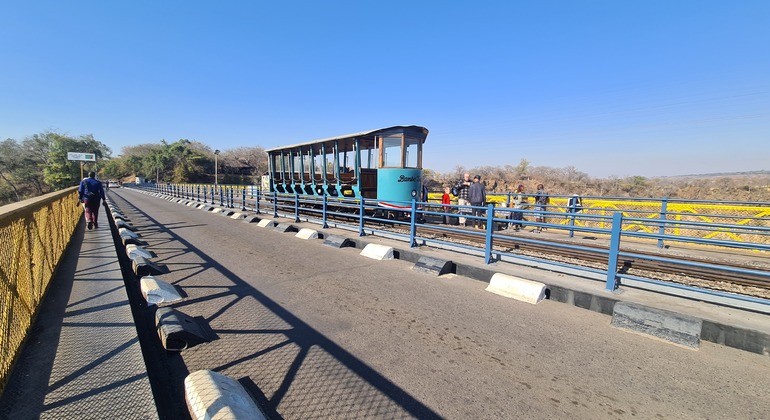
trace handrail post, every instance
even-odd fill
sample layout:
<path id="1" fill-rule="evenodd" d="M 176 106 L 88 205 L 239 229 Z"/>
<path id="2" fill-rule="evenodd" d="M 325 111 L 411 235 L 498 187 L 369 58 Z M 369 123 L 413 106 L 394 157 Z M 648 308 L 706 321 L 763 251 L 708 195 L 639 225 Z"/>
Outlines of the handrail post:
<path id="1" fill-rule="evenodd" d="M 242 188 L 241 201 L 242 205 L 241 206 L 241 211 L 245 211 L 246 209 L 246 188 L 244 187 Z"/>
<path id="2" fill-rule="evenodd" d="M 359 213 L 359 236 L 366 236 L 366 235 L 364 231 L 364 200 L 366 200 L 362 197 L 360 198 Z"/>
<path id="3" fill-rule="evenodd" d="M 204 185 L 203 188 L 203 202 L 204 204 L 208 204 L 207 193 L 207 186 Z"/>
<path id="4" fill-rule="evenodd" d="M 260 208 L 261 192 L 261 188 L 257 188 L 256 198 L 255 207 L 255 212 L 258 214 L 260 214 Z"/>
<path id="5" fill-rule="evenodd" d="M 198 202 L 202 201 L 200 199 L 201 186 L 199 185 L 198 185 L 196 187 L 196 201 Z"/>
<path id="6" fill-rule="evenodd" d="M 323 204 L 322 215 L 323 223 L 322 228 L 326 229 L 327 228 L 329 227 L 327 223 L 327 202 L 328 198 L 325 192 L 324 191 L 323 200 Z"/>
<path id="7" fill-rule="evenodd" d="M 299 194 L 295 192 L 295 223 L 296 223 L 300 222 L 299 211 Z"/>
<path id="8" fill-rule="evenodd" d="M 622 228 L 622 212 L 614 212 L 613 217 L 611 235 L 609 250 L 609 256 L 606 283 L 606 291 L 612 291 L 616 290 L 618 286 L 617 281 L 617 269 L 619 249 L 620 239 Z"/>
<path id="9" fill-rule="evenodd" d="M 576 214 L 577 206 L 577 200 L 574 200 L 569 206 L 568 210 L 569 212 L 569 219 L 570 219 L 569 223 L 570 227 L 569 232 L 569 237 L 572 238 L 574 237 L 574 230 Z"/>
<path id="10" fill-rule="evenodd" d="M 220 207 L 224 207 L 224 187 L 222 186 L 219 187 L 220 206 Z"/>
<path id="11" fill-rule="evenodd" d="M 278 217 L 277 200 L 277 192 L 273 191 L 273 217 L 276 218 Z"/>
<path id="12" fill-rule="evenodd" d="M 487 207 L 486 224 L 485 253 L 485 264 L 489 264 L 492 263 L 492 237 L 494 229 L 493 221 L 494 215 L 494 205 L 489 203 Z"/>
<path id="13" fill-rule="evenodd" d="M 412 198 L 411 206 L 410 227 L 410 247 L 417 247 L 416 238 L 416 199 Z"/>
<path id="14" fill-rule="evenodd" d="M 667 197 L 662 197 L 660 218 L 661 222 L 659 228 L 659 235 L 661 236 L 658 240 L 658 245 L 657 243 L 658 248 L 664 248 L 664 242 L 662 237 L 665 235 L 666 222 L 667 218 Z"/>
<path id="15" fill-rule="evenodd" d="M 235 188 L 234 186 L 230 186 L 229 188 L 228 186 L 229 192 L 229 203 L 228 208 L 234 208 L 234 192 Z"/>

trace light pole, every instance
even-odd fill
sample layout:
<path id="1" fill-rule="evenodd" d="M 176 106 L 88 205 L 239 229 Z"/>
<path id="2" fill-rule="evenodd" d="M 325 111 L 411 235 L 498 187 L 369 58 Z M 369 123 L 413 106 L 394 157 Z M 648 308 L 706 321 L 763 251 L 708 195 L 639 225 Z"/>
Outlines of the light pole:
<path id="1" fill-rule="evenodd" d="M 215 159 L 215 188 L 218 184 L 218 156 L 220 152 L 221 151 L 217 149 L 214 151 Z"/>

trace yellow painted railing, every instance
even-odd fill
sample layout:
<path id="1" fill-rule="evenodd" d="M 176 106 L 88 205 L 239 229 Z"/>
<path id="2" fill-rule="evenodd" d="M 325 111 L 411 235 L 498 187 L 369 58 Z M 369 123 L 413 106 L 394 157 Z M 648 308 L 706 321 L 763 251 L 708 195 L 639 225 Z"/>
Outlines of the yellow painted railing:
<path id="1" fill-rule="evenodd" d="M 16 357 L 38 312 L 38 308 L 62 257 L 72 237 L 83 210 L 78 202 L 77 188 L 75 187 L 21 202 L 0 207 L 0 393 L 1 395 Z"/>

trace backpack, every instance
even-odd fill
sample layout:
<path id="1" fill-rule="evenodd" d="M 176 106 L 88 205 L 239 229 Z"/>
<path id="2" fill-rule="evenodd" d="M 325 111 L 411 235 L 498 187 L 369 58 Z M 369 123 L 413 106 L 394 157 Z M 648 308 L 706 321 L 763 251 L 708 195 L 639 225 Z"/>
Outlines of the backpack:
<path id="1" fill-rule="evenodd" d="M 457 186 L 453 186 L 451 190 L 451 194 L 455 196 L 459 196 L 459 192 Z"/>

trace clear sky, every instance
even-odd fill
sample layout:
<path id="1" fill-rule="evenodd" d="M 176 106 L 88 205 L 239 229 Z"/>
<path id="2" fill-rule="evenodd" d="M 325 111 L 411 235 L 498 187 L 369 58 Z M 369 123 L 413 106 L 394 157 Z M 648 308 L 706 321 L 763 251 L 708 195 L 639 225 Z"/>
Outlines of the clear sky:
<path id="1" fill-rule="evenodd" d="M 274 147 L 395 125 L 422 125 L 431 130 L 425 148 L 424 166 L 443 173 L 458 166 L 515 165 L 524 157 L 536 166 L 574 167 L 593 176 L 654 176 L 770 169 L 770 1 L 609 0 L 341 1 L 95 1 L 1 0 L 0 5 L 0 139 L 17 139 L 50 130 L 73 136 L 92 134 L 119 154 L 123 146 L 188 138 L 221 149 L 249 146 Z"/>

